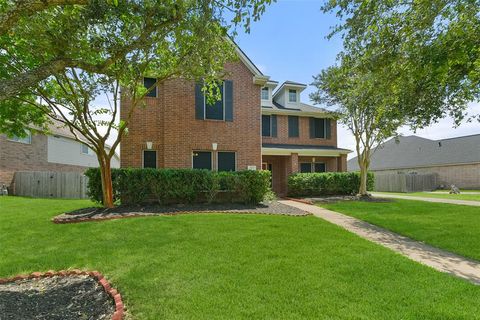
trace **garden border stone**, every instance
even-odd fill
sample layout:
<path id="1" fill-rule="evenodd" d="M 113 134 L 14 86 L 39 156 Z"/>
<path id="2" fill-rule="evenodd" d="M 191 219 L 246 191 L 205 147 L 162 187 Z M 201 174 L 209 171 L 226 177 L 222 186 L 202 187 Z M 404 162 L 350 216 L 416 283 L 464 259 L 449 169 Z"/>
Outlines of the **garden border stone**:
<path id="1" fill-rule="evenodd" d="M 104 290 L 113 300 L 115 304 L 115 310 L 111 320 L 122 320 L 125 314 L 126 308 L 123 302 L 121 294 L 114 288 L 111 285 L 107 279 L 98 271 L 85 271 L 77 269 L 73 269 L 71 270 L 65 270 L 57 271 L 49 270 L 46 272 L 34 272 L 29 274 L 19 275 L 13 277 L 5 278 L 0 278 L 0 284 L 4 284 L 21 280 L 35 279 L 42 278 L 58 276 L 61 277 L 65 277 L 77 275 L 87 275 L 95 279 L 96 279 L 97 283 L 102 286 Z"/>

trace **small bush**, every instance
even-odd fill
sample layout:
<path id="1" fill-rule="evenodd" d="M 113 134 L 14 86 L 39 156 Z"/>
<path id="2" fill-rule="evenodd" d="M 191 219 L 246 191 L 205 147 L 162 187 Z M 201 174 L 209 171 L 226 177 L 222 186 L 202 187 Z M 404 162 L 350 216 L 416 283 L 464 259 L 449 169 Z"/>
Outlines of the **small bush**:
<path id="1" fill-rule="evenodd" d="M 120 199 L 122 204 L 138 204 L 155 201 L 161 204 L 210 202 L 239 202 L 255 204 L 261 202 L 270 190 L 270 171 L 264 171 L 212 172 L 207 170 L 185 169 L 151 169 L 125 168 L 125 169 L 112 169 L 112 176 L 115 198 Z M 88 186 L 88 196 L 95 202 L 102 203 L 102 194 L 100 170 L 96 168 L 88 169 L 86 174 L 89 179 Z"/>
<path id="2" fill-rule="evenodd" d="M 299 173 L 291 175 L 288 180 L 288 185 L 289 195 L 294 196 L 311 196 L 334 195 L 350 195 L 355 194 L 358 192 L 360 184 L 360 172 L 329 172 L 327 173 Z M 374 174 L 369 171 L 367 181 L 367 190 L 373 190 L 374 182 Z"/>

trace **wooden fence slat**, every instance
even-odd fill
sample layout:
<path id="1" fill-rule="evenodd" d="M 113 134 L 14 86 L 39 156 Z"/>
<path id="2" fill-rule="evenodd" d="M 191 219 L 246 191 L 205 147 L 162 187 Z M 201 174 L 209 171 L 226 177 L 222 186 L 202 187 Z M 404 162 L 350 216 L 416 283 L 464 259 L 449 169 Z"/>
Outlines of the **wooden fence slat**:
<path id="1" fill-rule="evenodd" d="M 437 185 L 437 179 L 435 174 L 425 174 L 383 173 L 375 173 L 375 184 L 374 189 L 375 191 L 392 192 L 406 192 L 429 191 L 436 189 Z"/>
<path id="2" fill-rule="evenodd" d="M 73 172 L 41 172 L 37 171 L 27 172 L 16 172 L 14 176 L 14 183 L 15 187 L 14 194 L 19 196 L 23 196 L 47 198 L 54 198 L 87 199 L 87 188 L 88 178 L 81 173 Z"/>

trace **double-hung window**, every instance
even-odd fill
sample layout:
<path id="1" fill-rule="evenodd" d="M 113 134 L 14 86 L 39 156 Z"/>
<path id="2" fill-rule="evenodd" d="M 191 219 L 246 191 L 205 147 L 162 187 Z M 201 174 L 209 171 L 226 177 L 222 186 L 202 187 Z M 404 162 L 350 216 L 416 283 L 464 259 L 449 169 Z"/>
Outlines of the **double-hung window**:
<path id="1" fill-rule="evenodd" d="M 310 138 L 315 138 L 330 139 L 331 137 L 331 120 L 327 118 L 315 118 L 311 117 L 310 120 Z"/>
<path id="2" fill-rule="evenodd" d="M 203 83 L 197 83 L 195 87 L 195 115 L 196 119 L 203 120 L 210 119 L 208 120 L 233 121 L 233 82 L 229 80 L 226 80 L 218 84 L 218 88 L 220 96 L 210 99 L 206 95 L 203 90 Z"/>
<path id="3" fill-rule="evenodd" d="M 261 90 L 261 99 L 264 100 L 269 100 L 269 88 L 267 87 L 263 87 Z"/>
<path id="4" fill-rule="evenodd" d="M 297 102 L 297 91 L 292 89 L 289 89 L 288 93 L 289 101 L 290 102 Z"/>
<path id="5" fill-rule="evenodd" d="M 288 136 L 291 137 L 299 137 L 299 117 L 297 116 L 288 116 Z"/>
<path id="6" fill-rule="evenodd" d="M 262 115 L 262 136 L 265 137 L 276 137 L 277 135 L 277 116 L 275 115 Z"/>
<path id="7" fill-rule="evenodd" d="M 157 167 L 157 151 L 153 150 L 144 150 L 143 153 L 143 168 L 151 168 L 156 169 Z"/>

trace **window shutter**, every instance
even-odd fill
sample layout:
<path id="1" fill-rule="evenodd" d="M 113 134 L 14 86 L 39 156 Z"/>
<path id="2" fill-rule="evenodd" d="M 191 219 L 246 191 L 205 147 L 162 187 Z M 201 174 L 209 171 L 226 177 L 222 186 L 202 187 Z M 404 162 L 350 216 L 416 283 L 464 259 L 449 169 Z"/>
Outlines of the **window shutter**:
<path id="1" fill-rule="evenodd" d="M 310 137 L 311 139 L 315 138 L 315 118 L 311 117 L 310 118 L 309 125 L 310 129 L 309 127 L 310 133 Z"/>
<path id="2" fill-rule="evenodd" d="M 205 101 L 204 100 L 204 95 L 202 91 L 202 88 L 204 86 L 200 83 L 196 83 L 195 88 L 195 115 L 196 119 L 204 120 L 205 119 L 204 108 Z"/>
<path id="3" fill-rule="evenodd" d="M 233 121 L 233 81 L 229 80 L 225 80 L 224 83 L 224 87 L 225 115 L 225 121 Z"/>
<path id="4" fill-rule="evenodd" d="M 277 137 L 277 116 L 275 115 L 271 115 L 271 117 L 272 125 L 271 123 L 272 129 L 271 136 L 273 137 Z"/>
<path id="5" fill-rule="evenodd" d="M 331 119 L 327 119 L 329 118 L 325 119 L 326 133 L 326 137 L 324 138 L 328 139 L 331 139 Z"/>
<path id="6" fill-rule="evenodd" d="M 299 137 L 299 120 L 298 116 L 288 116 L 288 129 L 289 137 Z"/>

